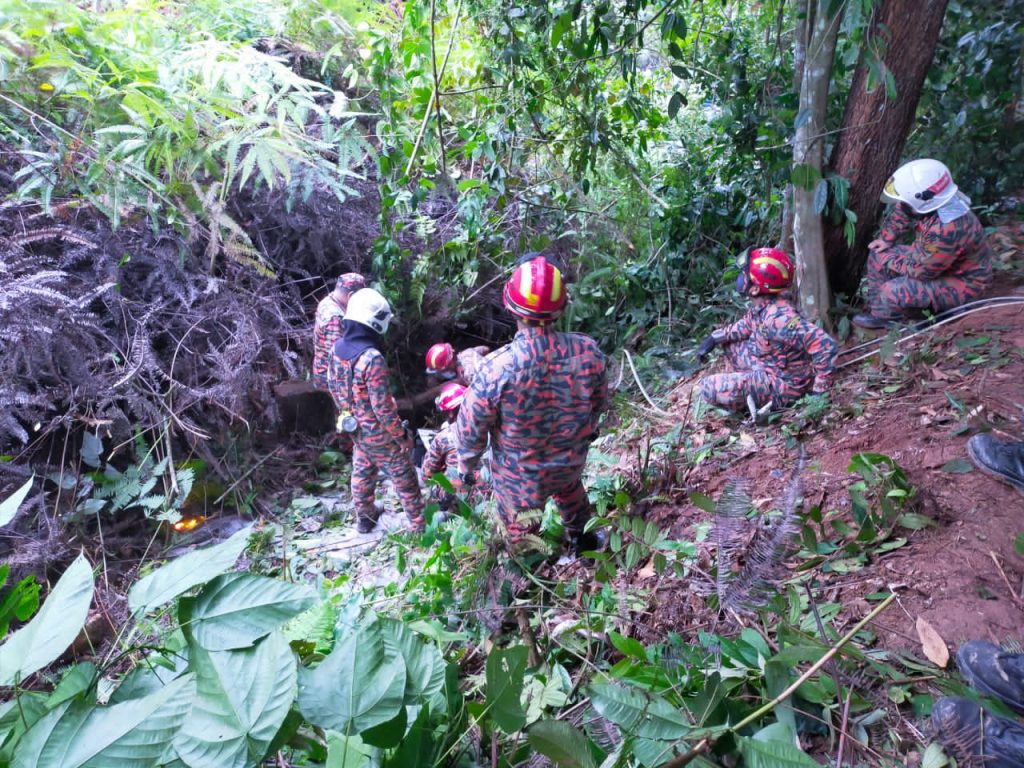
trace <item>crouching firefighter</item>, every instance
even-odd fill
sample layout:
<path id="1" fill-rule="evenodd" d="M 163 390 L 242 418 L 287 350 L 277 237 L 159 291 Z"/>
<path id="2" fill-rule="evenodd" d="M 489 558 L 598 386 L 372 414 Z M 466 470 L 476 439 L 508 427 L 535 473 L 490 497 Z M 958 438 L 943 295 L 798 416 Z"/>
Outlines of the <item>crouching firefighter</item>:
<path id="1" fill-rule="evenodd" d="M 480 491 L 480 479 L 475 471 L 470 483 L 464 485 L 459 477 L 456 445 L 455 440 L 455 420 L 465 397 L 466 387 L 455 381 L 450 381 L 444 384 L 435 402 L 437 408 L 444 416 L 446 421 L 429 442 L 421 468 L 421 475 L 425 482 L 436 474 L 443 473 L 451 483 L 457 493 L 464 494 L 474 488 Z M 429 492 L 429 499 L 437 504 L 440 510 L 448 512 L 456 498 L 439 486 L 434 485 Z"/>
<path id="2" fill-rule="evenodd" d="M 518 330 L 512 341 L 483 360 L 473 378 L 457 418 L 455 432 L 460 475 L 464 483 L 470 483 L 490 440 L 492 486 L 501 520 L 513 542 L 539 528 L 539 524 L 522 519 L 528 511 L 542 509 L 549 497 L 553 499 L 562 519 L 570 551 L 576 554 L 599 547 L 599 537 L 592 531 L 583 533 L 592 508 L 581 480 L 590 444 L 597 434 L 598 420 L 608 403 L 606 359 L 594 340 L 586 335 L 555 330 L 551 325 L 564 311 L 567 297 L 560 270 L 540 254 L 522 261 L 504 288 L 504 307 L 516 318 Z"/>
<path id="3" fill-rule="evenodd" d="M 389 387 L 389 371 L 380 347 L 393 314 L 387 300 L 374 289 L 357 290 L 350 299 L 344 321 L 344 334 L 334 347 L 329 386 L 340 411 L 338 425 L 341 430 L 352 434 L 354 443 L 351 478 L 351 497 L 361 534 L 373 531 L 380 513 L 373 504 L 380 470 L 391 481 L 414 530 L 424 528 L 423 510 L 424 504 L 411 458 L 413 438 L 399 418 L 396 404 Z"/>
<path id="4" fill-rule="evenodd" d="M 776 248 L 757 248 L 740 257 L 740 273 L 737 279 L 737 292 L 750 298 L 750 308 L 739 321 L 714 331 L 702 341 L 696 353 L 700 362 L 717 346 L 721 346 L 730 372 L 703 377 L 698 383 L 698 390 L 705 401 L 733 410 L 742 410 L 745 405 L 756 412 L 788 406 L 807 393 L 824 393 L 831 385 L 838 345 L 830 336 L 807 320 L 784 293 L 792 284 L 794 265 L 786 254 Z"/>
<path id="5" fill-rule="evenodd" d="M 918 159 L 900 166 L 888 181 L 881 196 L 884 202 L 895 204 L 878 238 L 868 245 L 866 296 L 869 312 L 855 315 L 853 324 L 866 328 L 884 328 L 904 320 L 920 318 L 925 311 L 940 312 L 952 309 L 979 297 L 990 285 L 992 277 L 992 252 L 986 240 L 983 226 L 969 207 L 969 199 L 959 192 L 945 164 L 933 159 Z M 904 236 L 912 234 L 913 241 L 907 245 L 898 243 Z"/>

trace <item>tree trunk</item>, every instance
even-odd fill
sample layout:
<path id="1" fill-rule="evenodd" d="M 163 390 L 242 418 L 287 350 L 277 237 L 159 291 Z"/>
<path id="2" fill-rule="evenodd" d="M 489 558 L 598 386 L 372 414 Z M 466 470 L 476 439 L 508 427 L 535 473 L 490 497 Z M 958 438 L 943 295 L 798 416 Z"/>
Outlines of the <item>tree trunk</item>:
<path id="1" fill-rule="evenodd" d="M 827 226 L 825 241 L 830 282 L 835 290 L 852 297 L 856 292 L 867 256 L 867 244 L 874 235 L 881 211 L 879 196 L 884 184 L 896 168 L 907 136 L 912 126 L 922 86 L 933 57 L 948 0 L 883 0 L 872 20 L 867 40 L 885 34 L 887 41 L 883 60 L 894 81 L 897 94 L 895 99 L 887 98 L 885 83 L 881 82 L 869 93 L 866 88 L 874 53 L 865 47 L 855 74 L 846 106 L 842 126 L 830 158 L 830 167 L 849 181 L 850 186 L 847 207 L 856 214 L 854 243 L 850 246 L 844 234 L 843 224 Z"/>
<path id="2" fill-rule="evenodd" d="M 807 16 L 809 0 L 796 0 L 796 14 L 797 22 L 794 35 L 794 69 L 793 92 L 799 94 L 801 90 L 806 59 L 807 42 L 806 37 L 808 30 L 807 24 L 803 21 Z M 782 230 L 780 248 L 787 253 L 794 253 L 793 230 L 793 184 L 786 184 L 783 196 Z"/>
<path id="3" fill-rule="evenodd" d="M 820 176 L 824 157 L 824 137 L 828 103 L 828 92 L 837 40 L 845 4 L 833 15 L 828 14 L 831 0 L 810 0 L 806 20 L 806 59 L 800 91 L 798 127 L 794 137 L 794 167 L 807 166 Z M 793 229 L 794 249 L 797 265 L 797 285 L 801 307 L 810 319 L 819 320 L 827 326 L 830 293 L 824 247 L 824 232 L 822 216 L 815 208 L 815 183 L 793 183 Z"/>

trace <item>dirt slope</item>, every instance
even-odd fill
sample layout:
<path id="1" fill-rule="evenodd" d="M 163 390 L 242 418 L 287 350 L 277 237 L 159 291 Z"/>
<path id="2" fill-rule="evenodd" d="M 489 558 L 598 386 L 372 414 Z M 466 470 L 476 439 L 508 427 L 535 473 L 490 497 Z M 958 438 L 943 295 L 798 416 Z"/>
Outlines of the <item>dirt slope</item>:
<path id="1" fill-rule="evenodd" d="M 1024 620 L 1024 559 L 1014 552 L 1014 537 L 1024 530 L 1024 495 L 965 464 L 967 438 L 987 428 L 1005 438 L 1024 439 L 1024 305 L 977 313 L 914 339 L 879 366 L 878 358 L 843 369 L 832 397 L 834 407 L 820 424 L 801 426 L 799 412 L 788 413 L 782 422 L 760 427 L 708 415 L 690 435 L 691 447 L 728 442 L 692 470 L 679 471 L 678 483 L 670 492 L 680 503 L 656 508 L 651 512 L 681 538 L 709 516 L 687 501 L 686 492 L 698 491 L 717 498 L 730 477 L 751 477 L 758 500 L 779 502 L 797 455 L 786 433 L 799 432 L 806 449 L 805 500 L 824 509 L 849 510 L 849 485 L 859 478 L 848 471 L 851 457 L 858 452 L 878 452 L 894 458 L 918 490 L 916 511 L 933 519 L 934 526 L 918 531 L 899 531 L 909 539 L 904 547 L 872 556 L 863 568 L 843 573 L 819 573 L 824 598 L 844 604 L 837 626 L 850 623 L 871 610 L 863 596 L 895 586 L 901 598 L 874 626 L 883 647 L 921 652 L 914 625 L 918 615 L 926 618 L 953 649 L 966 639 L 981 638 L 1001 642 L 1018 635 Z M 684 631 L 698 619 L 680 601 L 657 614 L 656 628 Z M 688 398 L 685 384 L 678 390 L 677 419 L 686 420 Z"/>

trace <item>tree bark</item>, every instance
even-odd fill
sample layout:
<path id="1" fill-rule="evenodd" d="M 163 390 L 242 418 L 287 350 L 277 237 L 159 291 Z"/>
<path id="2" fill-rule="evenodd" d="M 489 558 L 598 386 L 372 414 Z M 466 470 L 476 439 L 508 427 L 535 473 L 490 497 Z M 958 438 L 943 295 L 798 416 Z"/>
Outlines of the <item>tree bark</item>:
<path id="1" fill-rule="evenodd" d="M 828 102 L 828 91 L 838 36 L 845 4 L 841 4 L 835 14 L 828 13 L 831 0 L 813 0 L 808 4 L 806 44 L 806 58 L 800 90 L 800 113 L 804 116 L 794 135 L 794 167 L 802 165 L 821 171 L 824 158 L 824 139 Z M 797 269 L 797 284 L 801 308 L 810 319 L 819 320 L 827 327 L 829 322 L 828 313 L 831 297 L 825 259 L 823 218 L 815 209 L 815 185 L 793 184 L 793 238 Z"/>
<path id="2" fill-rule="evenodd" d="M 799 94 L 801 90 L 806 59 L 807 42 L 806 37 L 808 30 L 807 24 L 803 21 L 807 16 L 809 0 L 796 0 L 796 17 L 797 21 L 794 36 L 794 67 L 793 92 Z M 793 230 L 793 184 L 786 185 L 783 195 L 782 229 L 780 248 L 787 253 L 794 253 Z"/>
<path id="3" fill-rule="evenodd" d="M 883 34 L 887 42 L 882 60 L 894 78 L 897 95 L 893 100 L 887 99 L 885 83 L 881 81 L 870 93 L 866 89 L 873 53 L 866 45 L 855 73 L 840 130 L 828 165 L 850 182 L 849 196 L 846 206 L 856 214 L 854 243 L 849 245 L 842 224 L 826 226 L 825 240 L 829 277 L 833 289 L 850 297 L 856 293 L 867 256 L 867 243 L 873 238 L 881 212 L 879 196 L 886 181 L 899 164 L 900 156 L 913 122 L 921 90 L 933 57 L 948 0 L 883 0 L 872 20 L 867 39 L 877 39 Z"/>

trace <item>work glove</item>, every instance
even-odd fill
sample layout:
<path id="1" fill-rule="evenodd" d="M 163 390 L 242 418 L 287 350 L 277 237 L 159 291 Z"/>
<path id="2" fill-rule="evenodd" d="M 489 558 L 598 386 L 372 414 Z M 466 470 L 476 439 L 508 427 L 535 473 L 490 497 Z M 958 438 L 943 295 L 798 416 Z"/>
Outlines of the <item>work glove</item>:
<path id="1" fill-rule="evenodd" d="M 712 333 L 702 340 L 696 351 L 698 362 L 703 362 L 704 360 L 717 345 L 717 341 Z"/>

